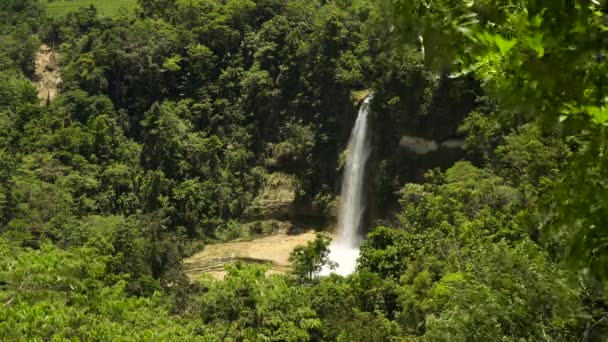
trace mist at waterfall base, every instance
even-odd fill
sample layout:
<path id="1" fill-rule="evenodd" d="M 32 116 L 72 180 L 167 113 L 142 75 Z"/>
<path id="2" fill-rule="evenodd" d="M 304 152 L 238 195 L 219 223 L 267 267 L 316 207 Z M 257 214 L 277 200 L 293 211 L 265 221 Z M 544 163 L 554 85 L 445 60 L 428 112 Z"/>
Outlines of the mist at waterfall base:
<path id="1" fill-rule="evenodd" d="M 329 259 L 339 265 L 333 270 L 328 267 L 323 268 L 320 275 L 327 275 L 334 273 L 341 275 L 349 275 L 356 269 L 356 261 L 359 255 L 359 249 L 361 238 L 359 234 L 365 206 L 363 195 L 363 185 L 365 168 L 370 152 L 368 133 L 368 123 L 369 105 L 373 95 L 369 95 L 364 101 L 359 110 L 357 118 L 348 143 L 348 156 L 345 167 L 341 191 L 341 201 L 338 219 L 338 228 L 337 233 L 330 246 Z"/>

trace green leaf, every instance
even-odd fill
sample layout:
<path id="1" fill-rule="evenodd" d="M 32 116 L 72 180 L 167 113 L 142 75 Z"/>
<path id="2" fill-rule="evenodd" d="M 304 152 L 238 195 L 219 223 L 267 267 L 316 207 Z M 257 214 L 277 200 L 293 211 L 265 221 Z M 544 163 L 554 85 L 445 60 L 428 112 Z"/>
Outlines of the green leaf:
<path id="1" fill-rule="evenodd" d="M 589 113 L 591 117 L 593 122 L 597 124 L 602 124 L 607 122 L 608 120 L 608 111 L 606 107 L 602 106 L 603 107 L 591 106 L 586 106 L 585 108 L 587 113 Z"/>

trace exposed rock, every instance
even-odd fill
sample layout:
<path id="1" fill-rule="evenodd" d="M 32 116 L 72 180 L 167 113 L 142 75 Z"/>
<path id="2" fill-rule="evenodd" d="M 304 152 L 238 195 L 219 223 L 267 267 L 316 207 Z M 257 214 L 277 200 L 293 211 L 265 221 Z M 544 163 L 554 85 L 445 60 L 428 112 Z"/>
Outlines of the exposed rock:
<path id="1" fill-rule="evenodd" d="M 204 250 L 184 260 L 184 268 L 185 272 L 191 280 L 195 280 L 203 273 L 208 273 L 216 279 L 222 279 L 225 275 L 224 265 L 237 262 L 256 263 L 267 264 L 271 266 L 270 272 L 275 273 L 284 273 L 288 271 L 291 265 L 288 260 L 290 252 L 298 245 L 304 245 L 309 241 L 313 241 L 316 237 L 315 231 L 307 230 L 299 234 L 291 234 L 287 231 L 282 231 L 277 234 L 249 241 L 240 241 L 212 244 L 206 246 Z"/>
<path id="2" fill-rule="evenodd" d="M 465 143 L 463 139 L 449 139 L 442 142 L 441 141 L 440 147 L 445 148 L 457 149 L 461 149 L 463 148 Z"/>
<path id="3" fill-rule="evenodd" d="M 247 209 L 244 214 L 245 218 L 256 219 L 276 219 L 280 220 L 290 218 L 292 206 L 295 199 L 295 191 L 296 189 L 294 177 L 283 173 L 274 173 L 267 176 L 265 183 L 261 192 Z"/>
<path id="4" fill-rule="evenodd" d="M 409 136 L 403 136 L 400 140 L 399 145 L 403 148 L 407 149 L 412 152 L 418 154 L 426 154 L 438 150 L 438 145 L 435 141 L 431 140 L 427 140 L 423 138 L 419 137 Z"/>
<path id="5" fill-rule="evenodd" d="M 42 44 L 35 56 L 35 76 L 36 86 L 38 90 L 38 97 L 43 101 L 50 101 L 57 96 L 62 81 L 61 78 L 58 57 L 51 47 L 45 44 Z"/>
<path id="6" fill-rule="evenodd" d="M 435 141 L 425 139 L 421 137 L 407 136 L 402 136 L 399 143 L 400 146 L 414 153 L 423 155 L 429 153 L 434 152 L 441 148 L 454 149 L 462 149 L 464 145 L 464 140 L 460 139 L 450 139 L 443 141 L 439 143 Z"/>

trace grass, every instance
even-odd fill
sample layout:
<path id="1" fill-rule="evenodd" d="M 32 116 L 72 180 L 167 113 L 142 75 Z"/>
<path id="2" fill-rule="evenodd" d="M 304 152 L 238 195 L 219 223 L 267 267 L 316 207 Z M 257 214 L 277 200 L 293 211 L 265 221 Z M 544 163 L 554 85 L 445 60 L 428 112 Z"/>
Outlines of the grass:
<path id="1" fill-rule="evenodd" d="M 87 7 L 92 4 L 97 8 L 98 12 L 101 16 L 115 16 L 123 12 L 124 9 L 129 10 L 133 9 L 137 4 L 137 0 L 56 0 L 47 4 L 47 12 L 49 16 L 60 17 L 81 7 Z"/>

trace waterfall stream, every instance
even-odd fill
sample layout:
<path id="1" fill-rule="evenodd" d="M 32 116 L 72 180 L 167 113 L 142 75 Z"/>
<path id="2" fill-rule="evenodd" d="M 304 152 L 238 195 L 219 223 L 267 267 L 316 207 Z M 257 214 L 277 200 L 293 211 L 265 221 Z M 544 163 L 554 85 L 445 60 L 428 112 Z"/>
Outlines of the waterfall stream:
<path id="1" fill-rule="evenodd" d="M 369 105 L 373 95 L 369 95 L 364 101 L 359 110 L 357 118 L 348 143 L 348 155 L 344 171 L 341 192 L 337 234 L 330 246 L 330 259 L 338 264 L 335 270 L 324 269 L 321 274 L 328 274 L 332 272 L 342 275 L 348 275 L 354 271 L 359 253 L 359 247 L 361 240 L 360 230 L 365 206 L 363 191 L 365 167 L 370 153 L 368 130 L 368 123 Z"/>

